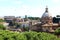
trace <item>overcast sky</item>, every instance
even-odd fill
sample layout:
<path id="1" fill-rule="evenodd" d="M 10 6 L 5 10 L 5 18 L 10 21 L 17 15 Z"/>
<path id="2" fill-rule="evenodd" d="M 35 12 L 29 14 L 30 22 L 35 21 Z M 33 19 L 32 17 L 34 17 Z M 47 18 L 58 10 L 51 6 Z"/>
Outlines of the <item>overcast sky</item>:
<path id="1" fill-rule="evenodd" d="M 0 0 L 0 16 L 22 16 L 26 15 L 31 16 L 41 17 L 45 10 L 46 6 L 47 5 L 49 9 L 49 13 L 53 14 L 51 15 L 53 16 L 60 15 L 60 0 Z"/>

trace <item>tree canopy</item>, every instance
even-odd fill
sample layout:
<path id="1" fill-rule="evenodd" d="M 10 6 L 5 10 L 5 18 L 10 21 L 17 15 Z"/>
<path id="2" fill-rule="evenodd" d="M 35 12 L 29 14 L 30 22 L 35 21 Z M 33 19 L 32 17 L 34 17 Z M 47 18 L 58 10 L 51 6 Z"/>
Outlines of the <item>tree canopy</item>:
<path id="1" fill-rule="evenodd" d="M 4 22 L 4 20 L 2 19 L 0 19 L 0 22 Z"/>
<path id="2" fill-rule="evenodd" d="M 38 17 L 28 17 L 28 19 L 35 20 L 41 19 Z"/>
<path id="3" fill-rule="evenodd" d="M 7 28 L 2 24 L 0 24 L 0 28 L 1 30 L 5 30 Z"/>
<path id="4" fill-rule="evenodd" d="M 55 30 L 55 34 L 60 35 L 60 27 Z"/>

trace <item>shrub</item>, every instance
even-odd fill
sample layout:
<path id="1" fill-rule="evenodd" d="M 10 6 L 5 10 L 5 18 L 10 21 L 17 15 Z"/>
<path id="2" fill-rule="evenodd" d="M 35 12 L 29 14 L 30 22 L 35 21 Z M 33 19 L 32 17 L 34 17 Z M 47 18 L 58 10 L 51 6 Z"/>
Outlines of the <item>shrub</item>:
<path id="1" fill-rule="evenodd" d="M 55 34 L 59 35 L 60 33 L 60 27 L 55 30 Z"/>
<path id="2" fill-rule="evenodd" d="M 2 24 L 0 24 L 0 29 L 5 30 L 7 28 Z"/>
<path id="3" fill-rule="evenodd" d="M 6 30 L 0 30 L 0 40 L 60 40 L 59 38 L 56 38 L 58 37 L 52 34 L 42 32 L 36 33 L 38 32 L 31 32 L 33 31 L 19 33 Z"/>
<path id="4" fill-rule="evenodd" d="M 4 22 L 4 20 L 2 19 L 0 19 L 0 22 Z"/>

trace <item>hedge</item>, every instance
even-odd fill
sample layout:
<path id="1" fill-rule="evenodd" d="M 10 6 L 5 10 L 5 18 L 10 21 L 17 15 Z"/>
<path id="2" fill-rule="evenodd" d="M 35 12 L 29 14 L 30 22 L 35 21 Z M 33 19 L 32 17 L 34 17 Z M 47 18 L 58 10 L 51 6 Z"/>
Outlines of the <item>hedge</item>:
<path id="1" fill-rule="evenodd" d="M 31 31 L 27 32 L 23 32 L 19 33 L 21 32 L 16 32 L 5 30 L 0 30 L 0 40 L 60 40 L 59 38 L 56 38 L 58 37 L 52 34 L 41 32 L 35 32 Z"/>

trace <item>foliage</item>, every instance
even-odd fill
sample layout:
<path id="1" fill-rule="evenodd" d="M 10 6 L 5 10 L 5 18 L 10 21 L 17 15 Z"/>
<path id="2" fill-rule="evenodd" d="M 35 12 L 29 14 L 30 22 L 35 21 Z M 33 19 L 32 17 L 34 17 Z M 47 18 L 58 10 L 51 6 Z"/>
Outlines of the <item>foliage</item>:
<path id="1" fill-rule="evenodd" d="M 0 37 L 1 39 L 0 40 L 26 40 L 26 38 L 22 33 L 14 32 L 6 30 L 7 31 L 1 30 L 0 31 Z"/>
<path id="2" fill-rule="evenodd" d="M 28 19 L 35 20 L 41 19 L 38 17 L 28 17 Z"/>
<path id="3" fill-rule="evenodd" d="M 60 33 L 60 27 L 55 30 L 55 34 L 59 35 Z"/>
<path id="4" fill-rule="evenodd" d="M 39 33 L 35 32 L 26 32 L 25 35 L 27 38 L 27 40 L 60 40 L 60 39 L 59 39 L 54 35 L 48 33 L 40 32 Z"/>
<path id="5" fill-rule="evenodd" d="M 4 20 L 2 19 L 0 19 L 0 22 L 4 22 Z"/>
<path id="6" fill-rule="evenodd" d="M 42 32 L 38 32 L 40 33 L 30 31 L 28 32 L 21 32 L 21 33 L 9 31 L 7 30 L 0 30 L 0 40 L 60 40 L 60 39 L 55 36 L 55 35 L 47 33 Z"/>
<path id="7" fill-rule="evenodd" d="M 29 31 L 29 27 L 27 26 L 22 28 L 26 31 Z"/>
<path id="8" fill-rule="evenodd" d="M 2 24 L 0 24 L 0 29 L 5 30 L 7 28 Z"/>

